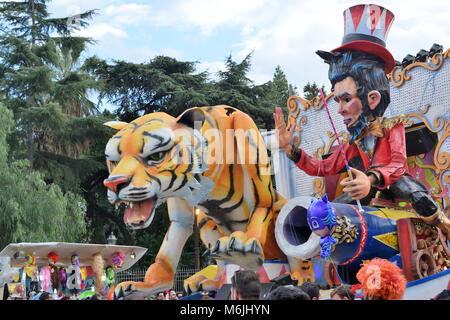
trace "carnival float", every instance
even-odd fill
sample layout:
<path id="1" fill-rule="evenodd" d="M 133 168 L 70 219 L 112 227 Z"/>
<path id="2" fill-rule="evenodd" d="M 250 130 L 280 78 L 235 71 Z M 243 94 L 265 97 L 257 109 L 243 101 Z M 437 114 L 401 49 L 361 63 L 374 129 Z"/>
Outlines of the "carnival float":
<path id="1" fill-rule="evenodd" d="M 399 198 L 388 190 L 379 188 L 359 211 L 357 204 L 336 203 L 335 200 L 343 195 L 343 187 L 340 183 L 347 175 L 345 168 L 336 174 L 323 177 L 310 176 L 296 167 L 283 151 L 274 156 L 274 163 L 279 169 L 275 174 L 277 189 L 284 197 L 292 199 L 280 210 L 275 229 L 278 244 L 286 255 L 309 260 L 321 270 L 322 279 L 331 286 L 338 283 L 357 284 L 355 276 L 362 262 L 377 257 L 387 259 L 402 268 L 408 282 L 404 299 L 430 299 L 450 285 L 450 265 L 448 245 L 448 229 L 438 227 L 439 222 L 424 221 L 408 200 Z M 429 51 L 420 50 L 416 56 L 408 55 L 400 62 L 395 60 L 395 65 L 387 75 L 390 87 L 390 102 L 383 115 L 385 123 L 402 121 L 405 128 L 405 139 L 407 172 L 425 186 L 429 194 L 442 210 L 441 220 L 448 219 L 449 147 L 449 125 L 450 73 L 449 48 L 445 52 L 442 46 L 434 44 Z M 317 97 L 310 101 L 297 96 L 291 96 L 287 103 L 289 114 L 288 122 L 297 124 L 292 143 L 317 159 L 326 159 L 341 148 L 340 140 L 348 142 L 351 138 L 343 122 L 338 120 L 339 106 L 332 93 L 325 97 Z M 384 41 L 394 16 L 387 10 L 369 5 L 361 5 L 347 9 L 344 13 L 346 36 L 354 32 L 375 35 Z M 320 237 L 313 233 L 308 223 L 307 215 L 312 201 L 325 195 L 336 212 L 336 217 L 331 234 L 335 241 L 328 257 L 320 259 Z M 380 16 L 374 19 L 376 26 L 367 29 L 367 25 L 357 21 L 368 21 L 371 12 L 381 12 Z M 349 165 L 364 170 L 363 160 L 358 159 Z M 329 119 L 330 114 L 335 120 Z"/>
<path id="2" fill-rule="evenodd" d="M 428 52 L 421 51 L 414 59 L 406 58 L 401 62 L 396 61 L 386 48 L 386 38 L 395 16 L 388 10 L 375 5 L 356 5 L 344 11 L 345 32 L 342 45 L 330 52 L 316 52 L 330 67 L 329 76 L 335 91 L 309 101 L 293 95 L 286 102 L 289 113 L 287 129 L 280 109 L 274 114 L 276 130 L 263 136 L 249 116 L 230 106 L 191 108 L 176 118 L 164 113 L 151 113 L 128 123 L 114 121 L 105 124 L 118 131 L 107 144 L 105 152 L 110 176 L 104 181 L 111 205 L 126 205 L 124 222 L 134 229 L 146 228 L 151 222 L 157 206 L 167 200 L 171 223 L 154 263 L 149 268 L 143 282 L 124 282 L 115 287 L 116 298 L 141 298 L 172 287 L 176 268 L 185 243 L 197 221 L 203 243 L 217 263 L 213 271 L 203 271 L 185 280 L 186 292 L 219 290 L 230 283 L 230 278 L 237 269 L 257 270 L 262 283 L 269 283 L 286 275 L 298 284 L 307 281 L 333 286 L 340 283 L 357 284 L 355 275 L 363 261 L 376 257 L 387 259 L 401 267 L 409 282 L 404 299 L 427 299 L 448 287 L 450 277 L 448 205 L 448 173 L 450 76 L 449 51 L 436 44 Z M 358 102 L 368 99 L 360 108 L 357 119 L 346 118 L 340 106 L 348 96 L 359 76 L 350 72 L 362 69 L 383 82 Z M 363 176 L 367 191 L 356 201 L 347 195 L 341 182 L 353 183 Z M 281 145 L 282 128 L 290 132 L 288 144 Z M 275 173 L 276 191 L 271 180 L 272 168 Z M 337 121 L 338 113 L 344 116 L 344 122 Z"/>

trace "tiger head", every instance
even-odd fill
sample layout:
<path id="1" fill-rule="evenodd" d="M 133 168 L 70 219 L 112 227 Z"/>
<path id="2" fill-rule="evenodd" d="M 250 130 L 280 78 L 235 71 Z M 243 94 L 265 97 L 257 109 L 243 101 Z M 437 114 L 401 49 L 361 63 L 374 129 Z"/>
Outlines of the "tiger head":
<path id="1" fill-rule="evenodd" d="M 197 107 L 186 111 L 177 118 L 161 112 L 145 115 L 129 123 L 113 121 L 104 124 L 119 131 L 108 141 L 105 151 L 109 176 L 103 183 L 108 189 L 108 201 L 117 207 L 124 202 L 126 206 L 124 220 L 125 224 L 134 229 L 141 229 L 149 226 L 153 218 L 156 207 L 171 197 L 183 198 L 193 207 L 212 190 L 212 181 L 200 175 L 207 169 L 204 154 L 206 147 L 206 141 L 200 132 L 204 119 L 203 111 Z"/>

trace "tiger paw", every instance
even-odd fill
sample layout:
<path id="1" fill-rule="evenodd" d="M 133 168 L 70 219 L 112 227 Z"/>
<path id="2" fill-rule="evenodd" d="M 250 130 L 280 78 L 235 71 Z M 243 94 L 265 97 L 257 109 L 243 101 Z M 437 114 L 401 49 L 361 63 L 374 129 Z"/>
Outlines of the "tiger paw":
<path id="1" fill-rule="evenodd" d="M 144 282 L 140 282 L 126 281 L 128 282 L 123 282 L 117 285 L 114 292 L 114 300 L 142 300 L 147 297 L 158 292 L 164 291 L 171 288 L 171 284 L 157 286 Z"/>
<path id="2" fill-rule="evenodd" d="M 219 281 L 212 280 L 205 276 L 200 274 L 192 277 L 188 280 L 186 280 L 184 287 L 184 289 L 188 295 L 189 295 L 195 292 L 206 291 L 210 292 L 211 291 L 217 291 L 218 288 L 220 283 Z"/>
<path id="3" fill-rule="evenodd" d="M 262 247 L 260 243 L 257 239 L 253 238 L 247 239 L 246 233 L 239 231 L 233 233 L 228 237 L 222 237 L 217 241 L 215 246 L 211 251 L 211 257 L 238 265 L 245 269 L 258 271 L 262 265 L 264 260 Z"/>

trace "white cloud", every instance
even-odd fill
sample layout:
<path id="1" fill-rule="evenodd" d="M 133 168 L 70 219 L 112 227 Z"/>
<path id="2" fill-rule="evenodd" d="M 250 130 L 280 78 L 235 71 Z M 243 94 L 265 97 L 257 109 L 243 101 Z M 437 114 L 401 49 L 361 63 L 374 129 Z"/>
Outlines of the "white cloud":
<path id="1" fill-rule="evenodd" d="M 285 72 L 289 80 L 302 89 L 308 80 L 329 86 L 327 75 L 327 66 L 314 52 L 318 50 L 332 50 L 340 45 L 344 33 L 343 22 L 343 10 L 362 1 L 323 0 L 307 1 L 286 0 L 282 1 L 251 1 L 242 6 L 243 1 L 229 1 L 229 6 L 224 6 L 224 1 L 171 1 L 163 12 L 154 13 L 162 20 L 156 22 L 168 25 L 174 23 L 185 31 L 200 28 L 203 35 L 214 41 L 215 31 L 220 28 L 240 28 L 240 41 L 232 45 L 234 59 L 242 59 L 253 50 L 252 69 L 249 74 L 256 83 L 261 83 L 271 79 L 276 65 L 280 65 Z M 450 10 L 441 2 L 430 3 L 417 0 L 395 2 L 381 0 L 377 3 L 391 10 L 396 17 L 387 40 L 387 47 L 397 60 L 401 61 L 406 54 L 416 54 L 421 48 L 428 50 L 435 41 L 448 49 L 450 43 Z M 170 18 L 168 12 L 174 13 Z"/>
<path id="2" fill-rule="evenodd" d="M 113 36 L 119 38 L 125 38 L 128 36 L 126 32 L 126 31 L 105 23 L 98 23 L 92 25 L 85 29 L 78 31 L 75 32 L 75 35 L 79 36 L 90 37 L 94 39 L 95 40 L 99 40 L 103 38 L 108 35 Z"/>
<path id="3" fill-rule="evenodd" d="M 115 23 L 121 25 L 137 25 L 143 22 L 148 22 L 152 13 L 152 9 L 150 5 L 133 3 L 127 3 L 129 4 L 110 5 L 103 10 L 105 16 L 112 20 Z"/>
<path id="4" fill-rule="evenodd" d="M 173 1 L 169 1 L 165 7 L 156 12 L 152 20 L 159 26 L 173 26 L 180 29 L 200 28 L 204 35 L 210 35 L 213 30 L 219 27 L 230 27 L 245 24 L 245 19 L 255 11 L 272 2 L 268 0 L 216 0 L 212 1 L 208 0 L 192 0 L 188 1 L 178 0 Z"/>
<path id="5" fill-rule="evenodd" d="M 258 84 L 271 79 L 276 65 L 280 65 L 290 81 L 301 90 L 308 80 L 328 86 L 327 67 L 315 53 L 316 50 L 330 50 L 339 46 L 343 35 L 343 11 L 353 5 L 360 4 L 362 0 L 319 0 L 309 1 L 287 0 L 280 1 L 272 0 L 169 0 L 162 2 L 151 2 L 151 6 L 131 1 L 81 0 L 55 0 L 56 3 L 64 3 L 67 9 L 70 5 L 78 5 L 81 9 L 100 8 L 100 15 L 95 18 L 96 32 L 99 36 L 113 36 L 120 40 L 127 35 L 132 37 L 127 28 L 131 24 L 139 24 L 139 27 L 156 29 L 159 33 L 170 29 L 172 35 L 178 31 L 180 39 L 201 39 L 209 42 L 212 46 L 223 40 L 217 36 L 229 32 L 234 32 L 233 39 L 239 39 L 229 45 L 229 49 L 224 51 L 221 56 L 202 59 L 204 52 L 193 53 L 195 48 L 177 47 L 177 42 L 156 43 L 160 47 L 171 49 L 153 49 L 155 53 L 171 55 L 178 59 L 184 59 L 187 48 L 191 52 L 189 60 L 198 61 L 197 69 L 219 70 L 223 67 L 222 58 L 232 52 L 235 60 L 242 59 L 253 50 L 252 67 L 249 76 Z M 396 59 L 401 61 L 406 54 L 415 54 L 421 49 L 428 49 L 436 42 L 449 49 L 450 43 L 450 9 L 441 1 L 427 1 L 417 0 L 403 1 L 377 0 L 377 4 L 384 6 L 396 15 L 387 40 L 387 46 Z M 135 47 L 139 49 L 142 45 L 137 38 Z M 127 48 L 134 57 L 132 48 Z"/>
<path id="6" fill-rule="evenodd" d="M 200 62 L 196 64 L 196 72 L 199 73 L 206 71 L 209 73 L 211 79 L 214 80 L 218 80 L 217 75 L 218 71 L 225 71 L 226 69 L 225 63 L 224 63 L 220 61 L 209 62 L 205 61 L 207 62 Z"/>
<path id="7" fill-rule="evenodd" d="M 78 14 L 88 10 L 97 9 L 98 13 L 90 22 L 90 26 L 86 29 L 75 33 L 78 35 L 88 36 L 101 41 L 105 36 L 123 38 L 127 37 L 126 27 L 130 25 L 138 25 L 147 21 L 151 13 L 151 6 L 146 4 L 139 4 L 115 0 L 111 1 L 103 0 L 55 0 L 50 3 L 49 10 L 54 16 L 69 16 Z"/>

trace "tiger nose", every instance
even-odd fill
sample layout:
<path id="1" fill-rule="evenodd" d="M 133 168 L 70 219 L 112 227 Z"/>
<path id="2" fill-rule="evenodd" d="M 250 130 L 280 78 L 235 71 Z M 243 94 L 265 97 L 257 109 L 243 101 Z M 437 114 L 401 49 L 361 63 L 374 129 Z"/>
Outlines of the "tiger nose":
<path id="1" fill-rule="evenodd" d="M 115 192 L 117 192 L 117 189 L 120 184 L 127 184 L 131 181 L 126 177 L 122 176 L 113 176 L 104 180 L 104 182 L 103 182 L 106 187 Z"/>

